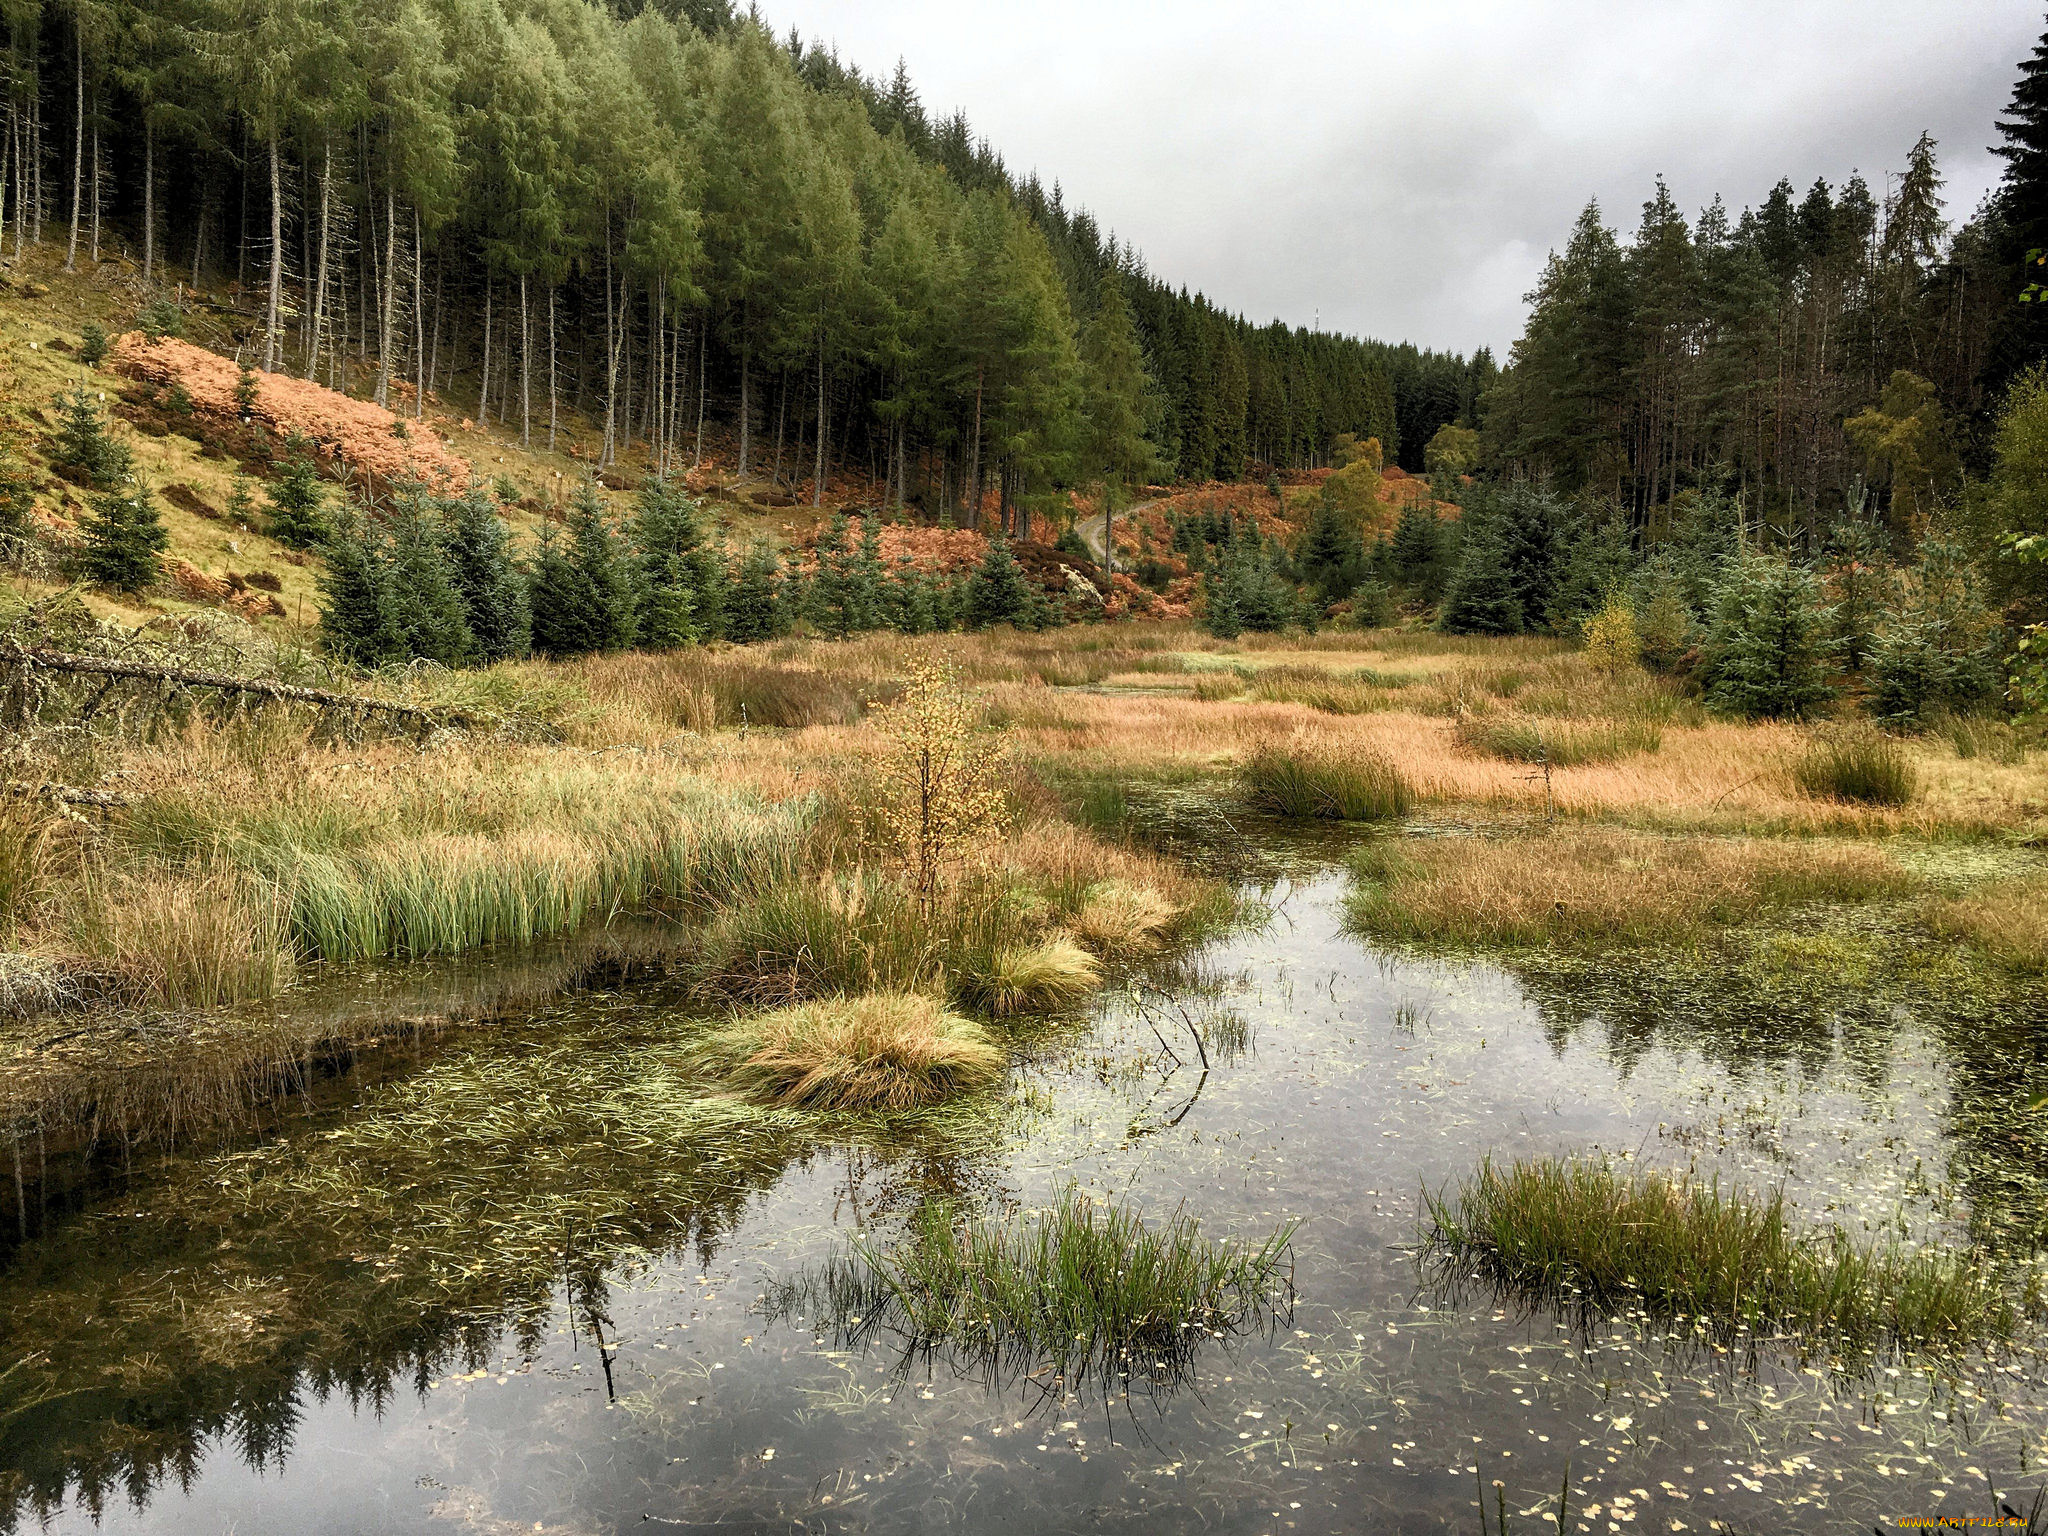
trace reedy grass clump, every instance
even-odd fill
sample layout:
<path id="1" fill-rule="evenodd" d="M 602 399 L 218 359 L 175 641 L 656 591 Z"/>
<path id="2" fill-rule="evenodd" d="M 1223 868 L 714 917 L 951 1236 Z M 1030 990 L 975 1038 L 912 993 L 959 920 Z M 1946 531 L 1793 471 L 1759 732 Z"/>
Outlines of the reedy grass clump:
<path id="1" fill-rule="evenodd" d="M 1914 798 L 1919 784 L 1916 769 L 1899 742 L 1878 732 L 1858 730 L 1833 733 L 1814 739 L 1792 766 L 1792 777 L 1800 789 L 1814 798 L 1890 807 L 1908 805 Z"/>
<path id="2" fill-rule="evenodd" d="M 851 1338 L 882 1332 L 897 1335 L 908 1352 L 950 1351 L 994 1374 L 1051 1369 L 1071 1385 L 1095 1375 L 1107 1379 L 1150 1376 L 1157 1385 L 1176 1382 L 1192 1362 L 1202 1339 L 1236 1333 L 1283 1308 L 1291 1297 L 1289 1248 L 1296 1223 L 1285 1223 L 1259 1243 L 1210 1239 L 1184 1211 L 1153 1225 L 1130 1203 L 1097 1201 L 1069 1182 L 1044 1212 L 1002 1220 L 961 1218 L 943 1202 L 921 1207 L 903 1241 L 886 1249 L 856 1238 L 847 1253 L 771 1293 L 766 1309 L 773 1318 L 826 1320 Z"/>
<path id="3" fill-rule="evenodd" d="M 1563 1304 L 1602 1308 L 1639 1302 L 1662 1316 L 1688 1321 L 1711 1338 L 1782 1331 L 1814 1347 L 1861 1353 L 1888 1343 L 1949 1348 L 2010 1336 L 2040 1301 L 2033 1281 L 2018 1291 L 2005 1277 L 1951 1250 L 1859 1246 L 1839 1229 L 1797 1232 L 1787 1217 L 1781 1191 L 1764 1198 L 1684 1176 L 1621 1173 L 1604 1160 L 1547 1158 L 1497 1167 L 1490 1159 L 1451 1196 L 1425 1191 L 1428 1248 L 1449 1271 L 1476 1272 L 1498 1286 Z"/>
<path id="4" fill-rule="evenodd" d="M 1468 716 L 1458 720 L 1456 738 L 1466 749 L 1514 762 L 1535 764 L 1547 762 L 1559 768 L 1611 761 L 1627 756 L 1658 751 L 1662 744 L 1662 727 L 1656 720 L 1644 717 L 1588 722 L 1536 719 L 1526 715 Z"/>
<path id="5" fill-rule="evenodd" d="M 1065 935 L 1058 935 L 1035 944 L 1002 946 L 983 957 L 977 956 L 956 970 L 953 979 L 955 989 L 968 1004 L 998 1019 L 1074 1006 L 1094 992 L 1102 977 L 1098 959 Z"/>
<path id="6" fill-rule="evenodd" d="M 1347 921 L 1356 933 L 1395 942 L 1486 945 L 1662 946 L 1690 944 L 1765 911 L 1819 902 L 1858 902 L 1902 895 L 1912 890 L 1912 878 L 1882 850 L 1847 844 L 1785 844 L 1761 839 L 1660 837 L 1595 828 L 1575 828 L 1538 836 L 1417 840 L 1376 839 L 1354 850 L 1348 862 L 1356 885 L 1347 898 Z"/>
<path id="7" fill-rule="evenodd" d="M 781 1010 L 737 1018 L 714 1033 L 705 1046 L 708 1059 L 725 1067 L 733 1078 L 773 1103 L 822 1110 L 908 1110 L 1001 1080 L 1006 1057 L 978 1024 L 947 1010 L 938 998 L 912 993 L 888 992 L 822 999 Z"/>
<path id="8" fill-rule="evenodd" d="M 1414 798 L 1406 781 L 1388 760 L 1367 752 L 1348 756 L 1325 746 L 1302 744 L 1284 746 L 1269 742 L 1256 746 L 1239 770 L 1239 780 L 1247 800 L 1257 809 L 1282 818 L 1363 821 L 1391 819 L 1406 814 Z"/>

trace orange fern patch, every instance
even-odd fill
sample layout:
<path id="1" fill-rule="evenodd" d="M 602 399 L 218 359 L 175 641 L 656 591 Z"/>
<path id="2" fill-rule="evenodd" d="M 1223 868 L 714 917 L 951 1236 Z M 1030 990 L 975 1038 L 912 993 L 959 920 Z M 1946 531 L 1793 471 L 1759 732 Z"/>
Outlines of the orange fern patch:
<path id="1" fill-rule="evenodd" d="M 442 489 L 457 489 L 468 482 L 471 467 L 422 424 L 406 424 L 391 411 L 309 382 L 273 373 L 255 373 L 253 419 L 283 436 L 297 434 L 308 440 L 323 457 L 379 480 L 415 478 Z M 198 412 L 227 422 L 241 415 L 235 394 L 242 374 L 232 359 L 169 336 L 152 342 L 137 332 L 120 336 L 113 349 L 113 364 L 124 375 L 162 386 L 181 385 Z"/>

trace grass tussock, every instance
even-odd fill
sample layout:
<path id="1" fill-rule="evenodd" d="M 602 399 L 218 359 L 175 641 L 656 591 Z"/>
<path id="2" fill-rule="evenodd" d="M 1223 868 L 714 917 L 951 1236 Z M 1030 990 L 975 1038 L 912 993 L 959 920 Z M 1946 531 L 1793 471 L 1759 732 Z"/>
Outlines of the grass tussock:
<path id="1" fill-rule="evenodd" d="M 1106 956 L 1143 956 L 1163 950 L 1182 909 L 1153 887 L 1112 879 L 1090 887 L 1070 926 L 1074 938 L 1093 952 Z"/>
<path id="2" fill-rule="evenodd" d="M 1053 1371 L 1071 1385 L 1089 1377 L 1178 1381 L 1205 1339 L 1236 1333 L 1285 1305 L 1289 1297 L 1291 1222 L 1257 1243 L 1209 1239 L 1185 1213 L 1151 1224 L 1129 1203 L 1096 1201 L 1070 1182 L 1045 1211 L 1004 1220 L 961 1219 L 943 1203 L 922 1208 L 904 1240 L 886 1249 L 858 1239 L 847 1253 L 770 1296 L 771 1315 L 829 1321 L 846 1336 L 893 1333 L 913 1351 L 952 1350 L 997 1372 Z"/>
<path id="3" fill-rule="evenodd" d="M 2031 1289 L 2019 1294 L 2001 1277 L 1953 1250 L 1859 1246 L 1838 1230 L 1798 1232 L 1785 1214 L 1782 1194 L 1760 1197 L 1659 1173 L 1624 1174 L 1603 1160 L 1543 1159 L 1498 1167 L 1489 1161 L 1452 1196 L 1426 1193 L 1430 1245 L 1448 1268 L 1481 1274 L 1499 1287 L 1561 1303 L 1601 1308 L 1640 1304 L 1711 1337 L 1779 1332 L 1822 1348 L 1860 1352 L 1892 1343 L 1952 1348 L 2011 1335 L 2039 1301 Z"/>
<path id="4" fill-rule="evenodd" d="M 1835 733 L 1815 738 L 1792 765 L 1792 778 L 1802 792 L 1814 798 L 1885 807 L 1901 807 L 1912 802 L 1918 790 L 1918 774 L 1901 743 L 1878 732 L 1858 730 Z"/>
<path id="5" fill-rule="evenodd" d="M 2048 975 L 2048 878 L 2005 882 L 1959 897 L 1930 900 L 1922 912 L 1929 928 L 1940 938 L 1973 946 L 2005 968 L 2024 975 Z"/>
<path id="6" fill-rule="evenodd" d="M 953 984 L 968 1004 L 996 1018 L 1052 1011 L 1078 1004 L 1093 993 L 1101 981 L 1101 961 L 1068 937 L 1059 935 L 1037 943 L 1000 946 L 984 957 L 974 957 L 956 971 Z"/>
<path id="7" fill-rule="evenodd" d="M 1525 715 L 1467 716 L 1457 721 L 1456 740 L 1469 751 L 1515 763 L 1538 764 L 1547 762 L 1560 768 L 1610 762 L 1629 756 L 1656 752 L 1662 746 L 1662 726 L 1654 719 L 1641 717 L 1593 722 L 1542 720 Z"/>
<path id="8" fill-rule="evenodd" d="M 1692 944 L 1765 911 L 1821 902 L 1858 902 L 1907 894 L 1911 878 L 1882 850 L 1850 844 L 1789 844 L 1749 838 L 1669 838 L 1579 827 L 1541 836 L 1375 841 L 1352 854 L 1353 891 L 1347 899 L 1347 917 L 1355 932 L 1396 942 L 1486 945 L 1647 946 Z"/>
<path id="9" fill-rule="evenodd" d="M 1327 744 L 1264 742 L 1255 747 L 1239 769 L 1239 781 L 1248 802 L 1257 809 L 1282 818 L 1372 821 L 1397 818 L 1407 813 L 1414 799 L 1407 782 L 1391 762 L 1373 753 L 1345 751 Z"/>
<path id="10" fill-rule="evenodd" d="M 915 993 L 890 992 L 826 999 L 734 1020 L 711 1037 L 706 1053 L 742 1084 L 778 1104 L 822 1110 L 908 1110 L 1001 1080 L 1006 1058 L 980 1025 L 949 1011 L 939 999 Z"/>

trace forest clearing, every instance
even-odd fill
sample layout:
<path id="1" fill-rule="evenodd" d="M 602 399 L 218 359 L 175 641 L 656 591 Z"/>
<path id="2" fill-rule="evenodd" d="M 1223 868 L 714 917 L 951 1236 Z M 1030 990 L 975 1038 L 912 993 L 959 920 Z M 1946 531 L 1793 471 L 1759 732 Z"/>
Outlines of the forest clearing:
<path id="1" fill-rule="evenodd" d="M 1662 177 L 1626 235 L 1593 203 L 1553 241 L 1505 348 L 1432 349 L 1247 315 L 1163 275 L 1052 179 L 1015 171 L 965 116 L 719 1 L 183 1 L 8 13 L 0 200 L 0 1530 L 613 1532 L 639 1529 L 1620 1532 L 1904 1530 L 1964 1519 L 2048 1532 L 2048 853 L 2048 45 L 2019 65 L 1991 193 L 1955 223 L 1934 132 L 1886 122 L 1888 164 L 1685 214 Z"/>

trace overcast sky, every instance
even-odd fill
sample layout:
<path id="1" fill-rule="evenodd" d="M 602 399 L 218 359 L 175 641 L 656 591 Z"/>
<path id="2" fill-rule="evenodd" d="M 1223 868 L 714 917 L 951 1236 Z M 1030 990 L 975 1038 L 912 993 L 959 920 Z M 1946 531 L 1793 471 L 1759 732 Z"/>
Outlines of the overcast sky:
<path id="1" fill-rule="evenodd" d="M 1834 185 L 1859 168 L 1879 194 L 1923 127 L 1939 139 L 1951 219 L 1966 218 L 1995 181 L 1999 163 L 1985 152 L 2021 60 L 2044 30 L 2042 7 L 2008 0 L 1380 0 L 1176 0 L 762 0 L 777 27 L 835 43 L 844 59 L 885 77 L 901 55 L 933 116 L 961 106 L 1017 173 L 1034 169 L 1141 251 L 1153 272 L 1260 322 L 1271 318 L 1437 347 L 1505 349 L 1521 331 L 1525 293 L 1589 196 L 1627 234 L 1661 172 L 1690 216 L 1720 191 L 1735 210 L 1761 199 L 1781 175 L 1804 190 L 1818 174 Z"/>

